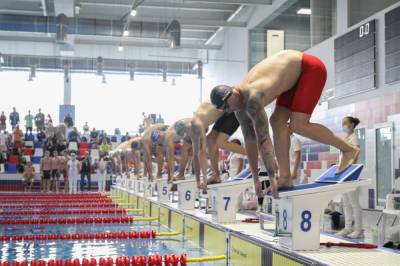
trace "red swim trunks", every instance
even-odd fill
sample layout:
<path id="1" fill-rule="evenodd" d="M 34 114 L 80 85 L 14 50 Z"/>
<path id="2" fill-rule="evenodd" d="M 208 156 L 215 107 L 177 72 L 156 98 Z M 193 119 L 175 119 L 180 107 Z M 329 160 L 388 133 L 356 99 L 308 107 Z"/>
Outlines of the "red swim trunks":
<path id="1" fill-rule="evenodd" d="M 297 112 L 311 115 L 320 98 L 326 81 L 327 75 L 326 69 L 324 63 L 319 58 L 303 53 L 302 60 L 302 72 L 295 86 L 291 89 L 278 96 L 276 104 L 289 109 L 293 112 Z"/>

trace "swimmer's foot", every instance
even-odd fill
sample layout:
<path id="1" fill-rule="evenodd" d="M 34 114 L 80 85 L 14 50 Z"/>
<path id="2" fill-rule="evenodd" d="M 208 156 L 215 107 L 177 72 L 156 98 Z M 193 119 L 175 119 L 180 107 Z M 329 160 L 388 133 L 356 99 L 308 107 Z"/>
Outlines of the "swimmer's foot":
<path id="1" fill-rule="evenodd" d="M 278 187 L 279 188 L 281 188 L 278 183 L 277 179 L 275 178 L 270 178 L 270 186 L 267 191 L 267 192 L 271 192 L 273 198 L 275 199 L 279 199 Z M 287 182 L 282 182 L 283 180 L 281 182 L 282 184 L 282 185 Z M 290 179 L 289 181 L 291 182 Z M 292 185 L 293 187 L 293 184 Z"/>
<path id="2" fill-rule="evenodd" d="M 293 185 L 293 181 L 289 178 L 278 178 L 277 182 L 278 188 L 291 188 L 295 185 Z"/>
<path id="3" fill-rule="evenodd" d="M 343 152 L 339 165 L 337 169 L 336 174 L 339 174 L 346 170 L 349 167 L 354 163 L 360 152 L 360 149 L 357 147 L 352 146 L 352 148 L 351 150 L 347 152 Z"/>
<path id="4" fill-rule="evenodd" d="M 221 183 L 221 179 L 220 176 L 211 176 L 207 178 L 207 183 L 208 185 Z"/>
<path id="5" fill-rule="evenodd" d="M 183 175 L 179 175 L 174 177 L 173 176 L 173 181 L 176 181 L 185 180 L 185 176 Z"/>

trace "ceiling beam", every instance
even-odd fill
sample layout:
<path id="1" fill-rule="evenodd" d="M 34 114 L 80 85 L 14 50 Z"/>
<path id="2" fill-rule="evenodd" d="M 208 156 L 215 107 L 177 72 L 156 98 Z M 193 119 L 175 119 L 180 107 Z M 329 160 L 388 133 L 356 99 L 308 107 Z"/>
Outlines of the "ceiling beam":
<path id="1" fill-rule="evenodd" d="M 26 15 L 41 16 L 43 15 L 43 11 L 24 10 L 17 9 L 0 9 L 0 14 L 20 15 Z"/>
<path id="2" fill-rule="evenodd" d="M 228 4 L 247 5 L 270 5 L 272 4 L 272 0 L 196 0 L 192 2 L 197 2 L 211 4 Z"/>
<path id="3" fill-rule="evenodd" d="M 233 8 L 226 5 L 211 5 L 208 3 L 193 3 L 189 4 L 174 2 L 161 1 L 155 2 L 148 2 L 146 1 L 138 6 L 138 9 L 146 8 L 167 9 L 193 10 L 199 11 L 214 12 L 218 12 L 229 13 L 234 11 L 234 6 Z M 94 2 L 88 1 L 82 1 L 79 3 L 83 6 L 93 6 L 116 7 L 125 7 L 130 10 L 132 4 L 127 4 L 115 2 L 111 2 L 103 0 Z"/>
<path id="4" fill-rule="evenodd" d="M 212 27 L 216 28 L 221 27 L 234 27 L 245 28 L 247 24 L 245 23 L 247 22 L 240 22 L 230 21 L 230 22 L 222 20 L 218 20 L 196 19 L 179 19 L 180 24 L 183 26 L 197 26 Z M 145 16 L 147 17 L 134 17 L 130 19 L 131 21 L 144 22 L 158 22 L 160 23 L 169 22 L 175 18 L 171 17 L 149 17 Z"/>

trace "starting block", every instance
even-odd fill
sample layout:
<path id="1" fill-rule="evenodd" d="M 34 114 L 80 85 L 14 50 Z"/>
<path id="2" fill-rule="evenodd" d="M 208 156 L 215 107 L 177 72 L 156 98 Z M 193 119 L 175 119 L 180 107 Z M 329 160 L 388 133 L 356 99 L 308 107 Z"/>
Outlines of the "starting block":
<path id="1" fill-rule="evenodd" d="M 320 225 L 321 213 L 328 204 L 336 195 L 356 190 L 358 187 L 370 184 L 370 180 L 358 180 L 364 165 L 356 164 L 339 174 L 335 174 L 336 170 L 338 166 L 334 166 L 329 169 L 312 183 L 308 184 L 294 186 L 293 188 L 287 189 L 283 189 L 279 191 L 278 207 L 276 211 L 275 224 L 275 236 L 279 236 L 279 244 L 282 246 L 292 250 L 318 250 L 320 246 Z M 260 213 L 260 223 L 261 229 L 264 229 L 264 221 L 271 215 Z M 271 197 L 270 193 L 265 197 Z"/>
<path id="2" fill-rule="evenodd" d="M 247 168 L 241 171 L 238 175 L 227 181 L 217 184 L 209 185 L 208 187 L 210 191 L 211 197 L 211 209 L 207 211 L 212 214 L 212 220 L 221 223 L 234 223 L 236 220 L 236 216 L 238 208 L 240 198 L 242 194 L 245 190 L 254 186 L 254 183 L 250 169 Z M 268 177 L 262 178 L 260 176 L 260 183 L 264 180 L 268 179 Z"/>
<path id="3" fill-rule="evenodd" d="M 168 184 L 168 178 L 166 177 L 164 178 L 162 178 L 155 180 L 156 186 L 157 198 L 159 202 L 167 202 L 169 199 L 169 192 L 171 188 L 171 186 L 172 185 Z"/>
<path id="4" fill-rule="evenodd" d="M 154 181 L 150 181 L 147 177 L 145 178 L 144 178 L 142 183 L 143 189 L 144 198 L 145 197 L 152 197 L 155 192 L 155 188 L 156 186 Z"/>
<path id="5" fill-rule="evenodd" d="M 192 210 L 195 208 L 196 194 L 196 180 L 194 179 L 186 179 L 188 180 L 183 180 L 172 182 L 177 185 L 178 201 L 178 208 L 184 210 Z"/>

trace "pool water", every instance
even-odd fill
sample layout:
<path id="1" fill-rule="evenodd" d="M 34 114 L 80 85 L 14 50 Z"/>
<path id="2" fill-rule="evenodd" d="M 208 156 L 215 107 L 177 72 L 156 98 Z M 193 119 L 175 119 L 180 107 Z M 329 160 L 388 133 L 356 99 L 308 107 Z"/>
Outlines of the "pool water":
<path id="1" fill-rule="evenodd" d="M 108 258 L 106 257 L 131 256 L 167 255 L 174 254 L 179 255 L 184 252 L 190 257 L 200 257 L 213 255 L 201 248 L 195 246 L 188 241 L 184 241 L 180 235 L 179 236 L 167 237 L 160 236 L 154 239 L 118 239 L 68 240 L 26 241 L 0 241 L 0 261 L 11 261 L 15 260 L 20 261 L 25 260 L 30 261 L 36 259 L 55 259 L 80 258 L 96 258 L 97 260 L 101 257 Z M 1 225 L 0 230 L 0 235 L 25 235 L 50 234 L 103 232 L 138 231 L 144 231 L 155 230 L 158 232 L 163 231 L 167 231 L 167 229 L 154 224 L 153 226 L 147 222 L 139 222 L 132 225 L 121 224 L 93 225 L 19 225 Z M 224 261 L 216 262 L 192 263 L 189 265 L 226 265 Z"/>

